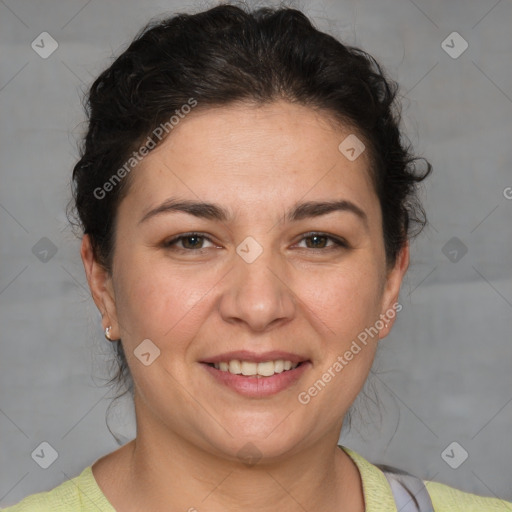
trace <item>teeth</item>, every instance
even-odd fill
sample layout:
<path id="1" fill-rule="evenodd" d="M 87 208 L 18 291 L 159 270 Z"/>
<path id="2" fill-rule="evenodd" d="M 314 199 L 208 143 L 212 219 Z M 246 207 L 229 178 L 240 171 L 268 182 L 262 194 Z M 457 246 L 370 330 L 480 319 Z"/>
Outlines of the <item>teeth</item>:
<path id="1" fill-rule="evenodd" d="M 280 373 L 284 371 L 284 361 L 282 360 L 278 360 L 274 362 L 274 372 L 276 373 Z"/>
<path id="2" fill-rule="evenodd" d="M 249 376 L 258 374 L 258 370 L 259 364 L 254 362 L 248 362 L 243 361 L 241 364 L 242 375 Z"/>
<path id="3" fill-rule="evenodd" d="M 228 371 L 233 374 L 248 376 L 257 376 L 268 377 L 278 373 L 296 368 L 299 363 L 293 363 L 288 360 L 267 361 L 259 363 L 247 361 L 232 360 L 228 362 L 213 363 L 215 368 L 222 371 Z"/>
<path id="4" fill-rule="evenodd" d="M 270 361 L 267 362 L 257 363 L 257 374 L 263 376 L 272 376 L 274 373 L 274 362 Z"/>
<path id="5" fill-rule="evenodd" d="M 242 374 L 240 362 L 237 360 L 233 360 L 228 363 L 228 369 L 230 373 L 235 374 Z M 220 366 L 219 369 L 221 369 Z M 225 371 L 227 370 L 222 370 Z"/>

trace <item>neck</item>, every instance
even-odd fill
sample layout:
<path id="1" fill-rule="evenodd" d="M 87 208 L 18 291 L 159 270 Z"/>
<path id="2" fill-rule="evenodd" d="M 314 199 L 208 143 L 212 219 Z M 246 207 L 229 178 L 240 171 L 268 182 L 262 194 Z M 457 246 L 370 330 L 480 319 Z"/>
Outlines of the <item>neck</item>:
<path id="1" fill-rule="evenodd" d="M 98 484 L 115 509 L 127 512 L 142 510 L 164 511 L 171 510 L 191 512 L 232 512 L 246 509 L 255 512 L 272 512 L 277 509 L 283 512 L 294 512 L 302 510 L 349 510 L 353 512 L 364 512 L 364 497 L 359 471 L 350 457 L 337 446 L 339 429 L 335 429 L 314 443 L 271 460 L 264 457 L 251 465 L 233 457 L 219 455 L 204 438 L 191 442 L 190 438 L 180 435 L 150 415 L 137 415 L 137 438 L 96 462 L 93 467 L 93 473 Z"/>
<path id="2" fill-rule="evenodd" d="M 253 465 L 248 465 L 215 456 L 201 449 L 182 438 L 159 434 L 153 427 L 149 433 L 143 426 L 136 439 L 124 447 L 128 461 L 123 493 L 134 510 L 180 510 L 194 512 L 205 510 L 212 512 L 228 512 L 246 509 L 256 512 L 311 510 L 339 510 L 364 511 L 364 500 L 360 477 L 356 466 L 347 454 L 336 446 L 337 439 L 324 440 L 292 456 L 270 463 L 263 460 Z M 126 506 L 121 510 L 133 510 Z"/>

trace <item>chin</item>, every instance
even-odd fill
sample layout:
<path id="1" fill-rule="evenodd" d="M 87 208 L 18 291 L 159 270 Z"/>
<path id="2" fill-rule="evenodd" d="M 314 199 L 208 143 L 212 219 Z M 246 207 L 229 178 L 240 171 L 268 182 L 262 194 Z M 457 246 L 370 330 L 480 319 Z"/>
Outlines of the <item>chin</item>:
<path id="1" fill-rule="evenodd" d="M 296 450 L 297 450 L 303 437 L 303 433 L 299 435 L 295 433 L 288 426 L 282 429 L 278 428 L 285 423 L 282 417 L 279 420 L 270 424 L 266 424 L 263 429 L 261 425 L 255 424 L 249 425 L 245 428 L 227 429 L 232 433 L 232 437 L 224 431 L 222 437 L 214 439 L 210 437 L 208 441 L 210 446 L 214 447 L 214 451 L 220 455 L 232 460 L 234 458 L 246 463 L 246 460 L 253 461 L 257 460 L 262 462 L 266 461 L 271 462 L 276 461 Z"/>

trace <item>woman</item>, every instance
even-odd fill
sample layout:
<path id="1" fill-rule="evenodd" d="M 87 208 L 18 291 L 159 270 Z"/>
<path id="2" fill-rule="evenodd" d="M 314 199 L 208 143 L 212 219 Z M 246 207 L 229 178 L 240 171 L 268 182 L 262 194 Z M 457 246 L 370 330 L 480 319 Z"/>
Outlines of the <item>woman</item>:
<path id="1" fill-rule="evenodd" d="M 389 468 L 375 466 L 350 449 L 337 444 L 343 422 L 370 371 L 379 340 L 388 335 L 401 308 L 398 292 L 409 262 L 409 240 L 425 222 L 415 187 L 431 172 L 428 162 L 423 173 L 401 137 L 395 84 L 385 77 L 377 63 L 363 51 L 348 47 L 314 28 L 301 12 L 289 9 L 247 11 L 225 4 L 195 15 L 179 15 L 146 27 L 125 52 L 94 82 L 89 95 L 89 126 L 81 158 L 74 170 L 74 204 L 83 233 L 81 254 L 91 293 L 101 314 L 106 338 L 114 343 L 121 362 L 119 373 L 133 380 L 137 438 L 100 459 L 75 478 L 46 493 L 30 496 L 7 511 L 187 511 L 347 510 L 353 512 L 395 510 L 512 510 L 512 504 L 459 491 L 437 482 L 424 482 Z"/>

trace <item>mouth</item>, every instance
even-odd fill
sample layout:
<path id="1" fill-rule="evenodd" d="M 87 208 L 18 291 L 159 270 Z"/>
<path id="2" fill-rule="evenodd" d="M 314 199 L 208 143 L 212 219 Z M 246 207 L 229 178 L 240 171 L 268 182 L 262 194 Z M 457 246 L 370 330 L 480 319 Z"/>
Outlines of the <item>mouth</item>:
<path id="1" fill-rule="evenodd" d="M 274 395 L 294 385 L 312 365 L 311 361 L 305 357 L 283 352 L 269 352 L 262 354 L 257 354 L 245 351 L 240 351 L 216 356 L 200 362 L 215 382 L 227 387 L 241 395 L 253 398 L 261 398 Z"/>
<path id="2" fill-rule="evenodd" d="M 252 361 L 247 361 L 235 359 L 227 361 L 223 361 L 216 363 L 205 363 L 205 364 L 222 372 L 227 372 L 234 375 L 238 375 L 248 377 L 265 378 L 293 370 L 308 361 L 303 361 L 295 363 L 289 360 L 285 360 L 281 359 L 265 361 L 257 363 Z"/>

